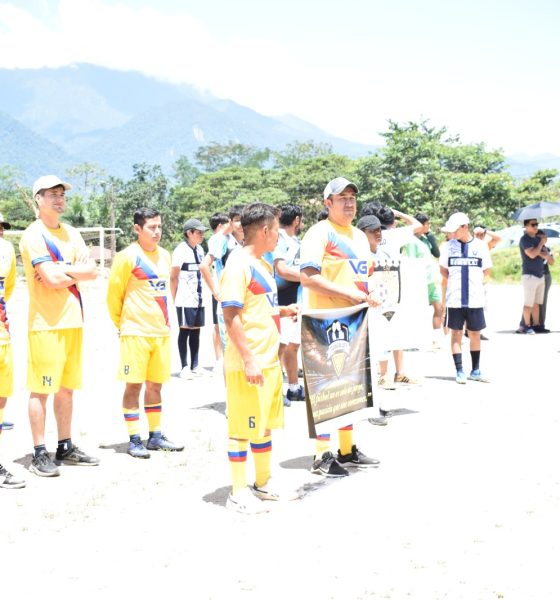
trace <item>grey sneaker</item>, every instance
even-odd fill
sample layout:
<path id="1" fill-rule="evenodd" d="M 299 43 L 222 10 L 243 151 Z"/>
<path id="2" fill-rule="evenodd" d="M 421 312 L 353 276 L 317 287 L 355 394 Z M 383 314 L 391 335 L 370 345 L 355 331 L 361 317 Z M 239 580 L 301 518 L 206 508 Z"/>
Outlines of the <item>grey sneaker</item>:
<path id="1" fill-rule="evenodd" d="M 377 459 L 368 457 L 363 453 L 354 445 L 352 445 L 351 453 L 342 455 L 339 449 L 337 459 L 341 465 L 359 467 L 377 467 L 381 462 Z"/>
<path id="2" fill-rule="evenodd" d="M 24 488 L 26 484 L 24 480 L 17 480 L 4 466 L 0 464 L 0 488 L 15 489 Z"/>
<path id="3" fill-rule="evenodd" d="M 57 467 L 50 457 L 49 452 L 42 452 L 38 455 L 33 457 L 29 470 L 36 475 L 43 477 L 54 477 L 60 475 L 59 469 Z"/>
<path id="4" fill-rule="evenodd" d="M 55 464 L 62 464 L 74 466 L 95 466 L 99 465 L 100 461 L 98 458 L 87 455 L 86 453 L 76 446 L 73 446 L 65 452 L 59 452 L 57 449 Z"/>
<path id="5" fill-rule="evenodd" d="M 311 472 L 328 477 L 343 477 L 349 475 L 349 473 L 346 469 L 342 467 L 332 453 L 331 451 L 325 453 L 319 458 L 314 460 L 312 465 Z"/>

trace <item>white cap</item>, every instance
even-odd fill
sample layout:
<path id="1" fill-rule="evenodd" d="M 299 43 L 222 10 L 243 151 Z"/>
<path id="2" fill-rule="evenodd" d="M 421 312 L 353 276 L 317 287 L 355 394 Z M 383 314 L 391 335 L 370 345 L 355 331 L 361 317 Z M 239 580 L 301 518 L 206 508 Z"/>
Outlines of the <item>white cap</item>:
<path id="1" fill-rule="evenodd" d="M 63 181 L 58 177 L 54 175 L 47 175 L 41 177 L 34 182 L 33 187 L 33 196 L 35 196 L 39 191 L 53 188 L 57 186 L 63 186 L 66 191 L 72 189 L 71 184 Z"/>
<path id="2" fill-rule="evenodd" d="M 339 177 L 330 181 L 327 185 L 324 190 L 324 199 L 327 199 L 330 195 L 335 194 L 340 194 L 347 187 L 352 187 L 357 194 L 358 192 L 358 187 L 353 183 L 343 177 Z"/>
<path id="3" fill-rule="evenodd" d="M 450 216 L 446 223 L 441 229 L 444 233 L 452 233 L 456 232 L 458 228 L 464 225 L 469 224 L 470 221 L 468 216 L 464 213 L 460 212 L 456 212 Z"/>

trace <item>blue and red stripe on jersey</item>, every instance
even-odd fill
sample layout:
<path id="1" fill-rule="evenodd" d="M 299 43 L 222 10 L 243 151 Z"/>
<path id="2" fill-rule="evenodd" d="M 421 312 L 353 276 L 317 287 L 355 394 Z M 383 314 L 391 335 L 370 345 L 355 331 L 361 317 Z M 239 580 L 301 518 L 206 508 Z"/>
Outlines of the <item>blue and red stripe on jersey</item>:
<path id="1" fill-rule="evenodd" d="M 137 256 L 135 266 L 132 271 L 132 273 L 137 279 L 146 281 L 152 279 L 160 279 L 156 273 L 151 268 L 140 256 Z M 159 306 L 164 316 L 165 324 L 169 326 L 169 318 L 167 302 L 167 297 L 165 296 L 156 296 L 154 299 Z"/>
<path id="2" fill-rule="evenodd" d="M 45 242 L 50 259 L 54 262 L 61 263 L 65 262 L 60 250 L 51 238 L 50 239 L 43 234 L 42 237 Z M 83 306 L 81 294 L 76 284 L 73 284 L 67 288 L 66 288 L 79 302 L 82 318 L 83 320 Z M 46 257 L 42 257 L 32 262 L 33 266 L 47 260 Z"/>

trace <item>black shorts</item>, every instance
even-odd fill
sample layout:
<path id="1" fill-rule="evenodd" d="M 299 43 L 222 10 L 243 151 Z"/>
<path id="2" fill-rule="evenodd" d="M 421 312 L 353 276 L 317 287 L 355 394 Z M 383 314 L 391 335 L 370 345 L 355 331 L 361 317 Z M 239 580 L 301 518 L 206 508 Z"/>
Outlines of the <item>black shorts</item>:
<path id="1" fill-rule="evenodd" d="M 467 331 L 480 331 L 486 327 L 483 308 L 447 308 L 446 325 L 451 330 L 463 331 L 464 326 L 466 322 Z"/>
<path id="2" fill-rule="evenodd" d="M 196 328 L 203 327 L 205 323 L 205 316 L 204 307 L 193 308 L 187 307 L 176 307 L 178 323 L 179 327 Z"/>
<path id="3" fill-rule="evenodd" d="M 217 309 L 218 304 L 216 299 L 212 295 L 212 312 L 213 324 L 216 325 L 218 324 Z"/>

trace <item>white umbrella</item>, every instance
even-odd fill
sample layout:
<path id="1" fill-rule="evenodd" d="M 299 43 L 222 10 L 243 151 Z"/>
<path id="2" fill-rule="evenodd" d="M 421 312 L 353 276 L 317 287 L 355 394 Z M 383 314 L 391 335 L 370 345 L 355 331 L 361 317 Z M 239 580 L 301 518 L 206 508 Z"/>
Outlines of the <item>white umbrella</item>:
<path id="1" fill-rule="evenodd" d="M 543 201 L 520 208 L 513 213 L 512 218 L 514 220 L 522 221 L 528 219 L 534 219 L 541 220 L 547 217 L 560 215 L 560 203 L 548 202 Z"/>

